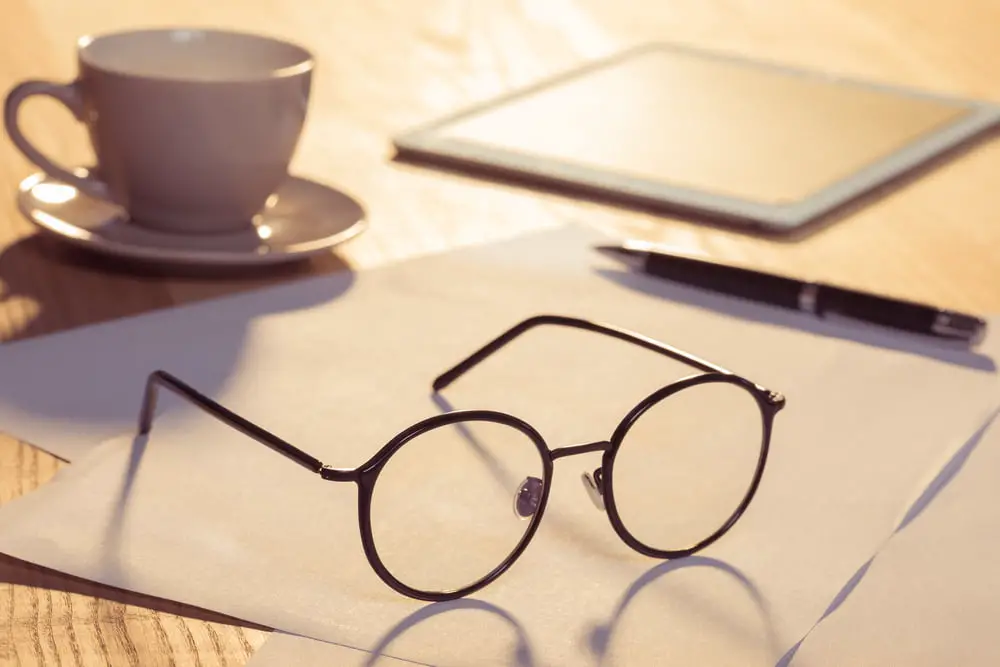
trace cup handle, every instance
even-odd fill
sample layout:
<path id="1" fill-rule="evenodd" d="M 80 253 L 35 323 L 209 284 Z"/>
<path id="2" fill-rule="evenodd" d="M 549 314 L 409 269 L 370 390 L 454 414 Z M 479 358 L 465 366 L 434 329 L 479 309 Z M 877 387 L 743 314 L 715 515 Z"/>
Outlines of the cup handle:
<path id="1" fill-rule="evenodd" d="M 109 196 L 106 184 L 90 175 L 81 175 L 72 172 L 50 160 L 30 143 L 21 131 L 18 121 L 18 116 L 21 104 L 28 98 L 35 95 L 44 95 L 56 99 L 68 108 L 77 120 L 83 122 L 84 118 L 83 102 L 77 82 L 62 84 L 43 81 L 25 81 L 12 88 L 7 95 L 4 107 L 4 122 L 7 133 L 17 148 L 33 163 L 54 179 L 74 186 L 80 191 L 97 198 L 107 200 Z"/>

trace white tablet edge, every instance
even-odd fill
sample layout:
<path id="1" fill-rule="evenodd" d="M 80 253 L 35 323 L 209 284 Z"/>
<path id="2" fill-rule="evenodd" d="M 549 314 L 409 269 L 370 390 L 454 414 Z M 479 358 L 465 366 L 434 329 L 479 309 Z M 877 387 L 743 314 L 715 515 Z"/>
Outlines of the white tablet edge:
<path id="1" fill-rule="evenodd" d="M 633 48 L 470 107 L 402 134 L 392 141 L 399 153 L 472 166 L 506 174 L 590 191 L 600 194 L 673 208 L 693 210 L 744 222 L 755 222 L 765 229 L 787 232 L 807 223 L 900 176 L 928 160 L 958 146 L 1000 122 L 1000 106 L 985 102 L 794 68 L 774 63 L 702 50 L 690 46 L 656 43 Z M 840 83 L 890 92 L 898 95 L 941 101 L 966 107 L 968 111 L 955 121 L 916 140 L 799 201 L 779 204 L 768 204 L 664 183 L 544 157 L 534 156 L 438 135 L 439 130 L 455 122 L 481 113 L 600 68 L 606 67 L 650 50 L 672 50 L 798 76 L 833 79 Z"/>

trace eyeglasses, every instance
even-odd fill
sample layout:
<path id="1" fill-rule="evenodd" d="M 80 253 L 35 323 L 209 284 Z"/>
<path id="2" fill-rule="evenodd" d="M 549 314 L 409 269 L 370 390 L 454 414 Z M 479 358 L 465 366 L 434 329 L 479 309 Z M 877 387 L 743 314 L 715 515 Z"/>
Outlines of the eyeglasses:
<path id="1" fill-rule="evenodd" d="M 609 439 L 550 449 L 534 427 L 510 414 L 488 410 L 455 410 L 425 419 L 400 432 L 363 464 L 355 469 L 334 468 L 217 403 L 166 371 L 157 370 L 148 377 L 139 419 L 139 435 L 150 433 L 160 387 L 166 388 L 258 442 L 328 480 L 358 484 L 359 526 L 365 555 L 378 576 L 397 592 L 424 601 L 456 600 L 488 585 L 509 569 L 525 549 L 540 524 L 552 485 L 554 461 L 587 452 L 603 452 L 601 465 L 582 479 L 597 508 L 605 510 L 615 532 L 630 548 L 650 557 L 667 559 L 688 556 L 717 541 L 743 516 L 759 485 L 768 453 L 773 418 L 785 403 L 785 398 L 725 369 L 670 346 L 627 330 L 570 317 L 542 314 L 519 323 L 435 379 L 433 391 L 441 390 L 522 334 L 540 325 L 558 325 L 606 335 L 663 355 L 702 371 L 653 391 L 626 414 Z"/>

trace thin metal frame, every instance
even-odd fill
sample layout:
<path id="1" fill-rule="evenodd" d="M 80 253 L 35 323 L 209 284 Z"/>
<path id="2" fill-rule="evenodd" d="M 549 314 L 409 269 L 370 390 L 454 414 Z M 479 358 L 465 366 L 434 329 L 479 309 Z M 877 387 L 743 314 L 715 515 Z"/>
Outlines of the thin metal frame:
<path id="1" fill-rule="evenodd" d="M 351 469 L 328 466 L 313 456 L 226 408 L 166 371 L 156 370 L 148 376 L 137 428 L 141 436 L 151 432 L 160 387 L 168 389 L 219 420 L 326 480 L 340 482 L 353 482 L 359 486 L 358 517 L 364 552 L 374 570 L 384 582 L 399 593 L 421 600 L 442 601 L 458 599 L 483 588 L 508 570 L 528 546 L 543 517 L 553 476 L 553 462 L 561 458 L 591 452 L 603 452 L 601 467 L 595 471 L 596 490 L 603 495 L 605 508 L 613 528 L 626 545 L 643 554 L 655 558 L 676 558 L 693 554 L 717 540 L 731 528 L 745 511 L 759 486 L 768 454 L 773 418 L 785 405 L 784 397 L 730 371 L 671 346 L 627 330 L 578 318 L 555 315 L 540 315 L 522 321 L 440 375 L 432 383 L 434 391 L 441 391 L 471 369 L 525 332 L 542 325 L 566 326 L 613 337 L 663 355 L 699 370 L 702 374 L 687 377 L 662 387 L 639 402 L 623 419 L 608 440 L 550 449 L 542 436 L 529 424 L 510 414 L 488 410 L 457 410 L 433 416 L 416 423 L 398 434 L 359 467 Z M 543 486 L 538 505 L 522 538 L 507 557 L 495 568 L 479 580 L 463 588 L 442 592 L 417 590 L 397 579 L 385 566 L 378 554 L 372 532 L 371 500 L 379 474 L 392 455 L 411 440 L 433 429 L 452 424 L 475 422 L 494 423 L 514 428 L 529 438 L 538 450 L 543 466 Z M 644 544 L 630 533 L 620 518 L 615 502 L 613 475 L 616 456 L 629 430 L 646 411 L 668 397 L 687 388 L 706 383 L 727 383 L 746 390 L 756 401 L 761 413 L 763 438 L 757 466 L 746 494 L 732 515 L 713 533 L 693 546 L 682 550 L 659 550 Z"/>

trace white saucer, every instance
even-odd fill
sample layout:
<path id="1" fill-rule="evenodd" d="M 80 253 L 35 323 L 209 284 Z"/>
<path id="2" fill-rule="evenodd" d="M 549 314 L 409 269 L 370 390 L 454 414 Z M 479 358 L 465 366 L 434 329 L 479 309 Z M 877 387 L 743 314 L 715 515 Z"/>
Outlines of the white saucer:
<path id="1" fill-rule="evenodd" d="M 35 174 L 20 183 L 18 198 L 19 210 L 44 232 L 72 245 L 94 252 L 140 262 L 170 265 L 218 267 L 261 266 L 297 261 L 325 251 L 356 236 L 367 227 L 362 206 L 348 195 L 319 183 L 291 176 L 270 200 L 268 206 L 245 231 L 207 235 L 173 234 L 156 230 L 131 222 L 123 209 L 107 202 L 95 199 L 43 174 Z"/>

